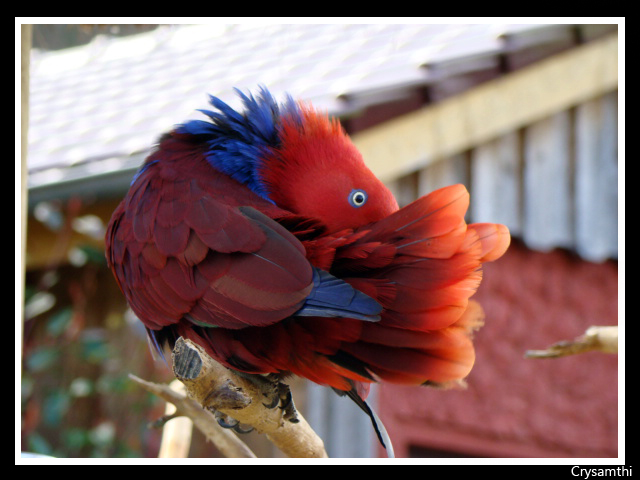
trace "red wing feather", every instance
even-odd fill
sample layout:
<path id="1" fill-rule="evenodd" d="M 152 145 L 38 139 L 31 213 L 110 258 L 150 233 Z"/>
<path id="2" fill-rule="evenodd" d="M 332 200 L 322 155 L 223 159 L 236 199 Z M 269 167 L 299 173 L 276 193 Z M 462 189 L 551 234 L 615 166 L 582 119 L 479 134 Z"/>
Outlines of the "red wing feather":
<path id="1" fill-rule="evenodd" d="M 176 179 L 174 170 L 165 169 L 159 164 L 152 164 L 138 175 L 129 195 L 114 214 L 107 237 L 108 259 L 118 281 L 134 311 L 149 328 L 155 329 L 177 323 L 184 317 L 205 324 L 230 328 L 241 328 L 251 325 L 263 326 L 282 320 L 298 309 L 312 288 L 312 269 L 305 256 L 304 248 L 294 236 L 276 222 L 253 208 L 221 203 L 223 189 L 243 188 L 234 181 L 209 170 L 209 178 Z"/>
<path id="2" fill-rule="evenodd" d="M 356 343 L 342 343 L 341 350 L 377 378 L 398 383 L 444 383 L 461 379 L 469 373 L 475 358 L 470 332 L 481 324 L 483 315 L 480 305 L 468 299 L 477 291 L 482 276 L 481 263 L 499 258 L 508 247 L 510 236 L 505 226 L 492 224 L 467 225 L 464 220 L 470 197 L 463 185 L 453 185 L 433 192 L 374 224 L 356 231 L 357 239 L 337 248 L 332 269 L 361 291 L 368 293 L 385 307 L 381 322 L 363 324 L 361 337 Z M 386 255 L 376 255 L 383 250 Z"/>

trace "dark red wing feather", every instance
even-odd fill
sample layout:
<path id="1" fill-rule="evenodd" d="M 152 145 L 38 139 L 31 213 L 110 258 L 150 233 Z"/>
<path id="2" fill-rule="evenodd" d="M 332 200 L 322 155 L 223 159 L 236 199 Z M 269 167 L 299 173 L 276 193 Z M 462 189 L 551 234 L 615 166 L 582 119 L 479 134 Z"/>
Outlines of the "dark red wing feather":
<path id="1" fill-rule="evenodd" d="M 171 162 L 153 162 L 153 156 L 151 162 L 136 178 L 129 195 L 114 213 L 107 237 L 108 261 L 133 310 L 151 330 L 175 324 L 184 318 L 216 327 L 237 328 L 268 325 L 285 318 L 299 309 L 312 287 L 312 270 L 301 244 L 292 234 L 273 220 L 249 205 L 253 204 L 268 212 L 278 210 L 227 177 L 218 173 L 207 165 L 198 172 L 198 162 L 185 169 L 174 168 Z M 232 189 L 242 191 L 251 201 L 238 197 Z M 232 198 L 241 205 L 223 202 Z"/>

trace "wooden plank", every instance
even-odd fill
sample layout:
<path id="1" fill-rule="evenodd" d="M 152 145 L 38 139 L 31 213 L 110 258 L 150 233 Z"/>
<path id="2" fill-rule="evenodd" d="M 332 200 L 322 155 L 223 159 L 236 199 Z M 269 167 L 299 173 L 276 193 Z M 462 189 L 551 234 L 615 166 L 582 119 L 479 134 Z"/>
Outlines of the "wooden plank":
<path id="1" fill-rule="evenodd" d="M 529 247 L 544 251 L 559 247 L 571 248 L 573 244 L 573 196 L 571 190 L 571 138 L 572 138 L 570 113 L 566 111 L 535 123 L 526 129 L 524 136 L 524 173 L 523 171 L 524 199 L 523 238 Z"/>
<path id="2" fill-rule="evenodd" d="M 387 187 L 390 189 L 397 201 L 399 206 L 402 207 L 414 201 L 417 197 L 417 172 L 412 174 L 399 178 L 387 183 Z"/>
<path id="3" fill-rule="evenodd" d="M 476 222 L 486 222 L 501 223 L 508 226 L 513 235 L 520 235 L 522 228 L 521 182 L 522 174 L 521 169 L 519 132 L 513 132 L 494 140 L 483 144 L 471 152 L 471 181 L 470 185 L 471 203 L 471 221 Z"/>
<path id="4" fill-rule="evenodd" d="M 450 185 L 460 183 L 469 186 L 468 163 L 468 156 L 465 152 L 434 163 L 423 169 L 418 172 L 418 196 L 422 196 L 440 188 Z"/>
<path id="5" fill-rule="evenodd" d="M 389 181 L 420 169 L 437 160 L 451 156 L 588 100 L 615 90 L 618 83 L 618 35 L 614 34 L 591 42 L 481 85 L 467 92 L 353 135 L 352 139 L 375 174 L 384 181 Z"/>
<path id="6" fill-rule="evenodd" d="M 376 456 L 377 440 L 369 417 L 347 397 L 341 397 L 329 388 L 308 382 L 307 391 L 307 415 L 309 424 L 323 440 L 330 458 L 367 458 Z M 367 402 L 375 409 L 377 395 L 376 386 L 373 384 Z"/>
<path id="7" fill-rule="evenodd" d="M 576 109 L 576 169 L 575 173 L 576 189 L 576 249 L 583 258 L 594 261 L 600 261 L 610 258 L 617 258 L 618 230 L 618 166 L 617 143 L 617 91 L 581 105 Z"/>

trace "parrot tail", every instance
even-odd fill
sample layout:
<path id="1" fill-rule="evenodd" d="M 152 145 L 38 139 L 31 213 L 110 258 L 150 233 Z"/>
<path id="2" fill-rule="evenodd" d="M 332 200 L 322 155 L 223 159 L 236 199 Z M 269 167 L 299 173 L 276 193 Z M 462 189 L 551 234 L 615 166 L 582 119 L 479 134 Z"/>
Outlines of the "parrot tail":
<path id="1" fill-rule="evenodd" d="M 395 458 L 393 446 L 390 438 L 383 423 L 375 412 L 370 406 L 358 393 L 355 387 L 348 391 L 341 390 L 334 388 L 332 389 L 340 396 L 347 396 L 370 417 L 374 429 L 379 441 L 386 451 L 388 458 Z"/>

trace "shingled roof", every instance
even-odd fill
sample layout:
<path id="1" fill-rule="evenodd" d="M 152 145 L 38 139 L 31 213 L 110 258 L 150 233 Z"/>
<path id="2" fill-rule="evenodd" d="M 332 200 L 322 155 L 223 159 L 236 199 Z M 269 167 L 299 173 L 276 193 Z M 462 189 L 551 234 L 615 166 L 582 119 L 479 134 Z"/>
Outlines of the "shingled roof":
<path id="1" fill-rule="evenodd" d="M 52 52 L 33 51 L 31 77 L 29 146 L 28 157 L 30 200 L 38 200 L 39 189 L 86 181 L 85 187 L 93 189 L 90 180 L 125 172 L 127 176 L 137 167 L 160 134 L 183 120 L 199 115 L 195 110 L 207 106 L 207 94 L 216 95 L 232 103 L 236 102 L 233 86 L 250 91 L 262 83 L 278 96 L 287 91 L 297 98 L 308 100 L 336 115 L 344 115 L 368 103 L 383 102 L 397 91 L 411 86 L 425 85 L 466 69 L 480 68 L 488 62 L 499 62 L 503 53 L 556 41 L 573 35 L 575 25 L 494 25 L 318 24 L 270 25 L 249 24 L 245 25 L 200 25 L 163 26 L 151 32 L 120 38 L 98 36 L 88 45 Z"/>

